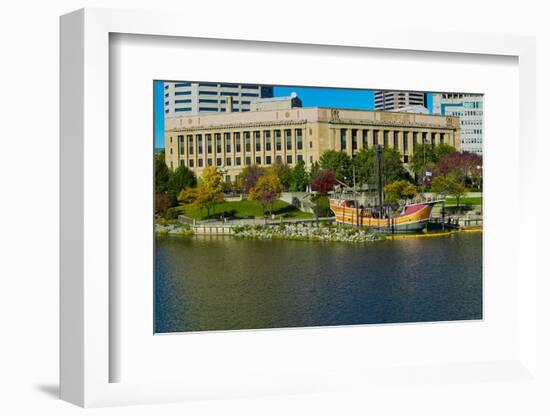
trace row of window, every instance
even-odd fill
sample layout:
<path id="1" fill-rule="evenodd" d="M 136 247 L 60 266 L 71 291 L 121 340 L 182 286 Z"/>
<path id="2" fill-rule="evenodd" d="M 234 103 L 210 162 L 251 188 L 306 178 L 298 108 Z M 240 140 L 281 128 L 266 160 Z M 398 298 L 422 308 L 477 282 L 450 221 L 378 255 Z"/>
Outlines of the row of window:
<path id="1" fill-rule="evenodd" d="M 293 141 L 291 128 L 283 130 L 274 130 L 273 133 L 269 130 L 248 132 L 243 132 L 223 133 L 223 143 L 222 140 L 222 133 L 190 135 L 181 135 L 177 136 L 179 147 L 179 154 L 184 154 L 193 155 L 194 153 L 201 154 L 206 150 L 206 154 L 211 154 L 215 148 L 216 153 L 221 153 L 224 148 L 226 153 L 231 153 L 234 148 L 236 153 L 240 153 L 244 149 L 245 152 L 251 152 L 253 147 L 256 152 L 260 152 L 261 150 L 270 151 L 273 149 L 277 151 L 281 151 L 284 145 L 286 150 L 293 150 L 294 144 L 297 150 L 303 150 L 303 133 L 302 129 L 295 129 L 295 145 Z M 170 143 L 172 143 L 172 137 L 170 137 Z M 312 141 L 309 146 L 312 147 Z"/>
<path id="2" fill-rule="evenodd" d="M 218 86 L 224 88 L 237 88 L 240 86 L 237 84 L 227 84 L 223 83 L 221 84 L 215 83 L 205 82 L 203 83 L 199 83 L 198 86 L 201 87 L 215 87 L 217 88 Z M 190 87 L 192 83 L 175 83 L 174 86 L 175 88 L 184 87 Z M 241 85 L 241 89 L 258 89 L 258 85 Z M 169 85 L 165 83 L 165 89 L 168 89 Z"/>
<path id="3" fill-rule="evenodd" d="M 244 157 L 244 166 L 250 166 L 253 160 L 255 164 L 260 165 L 270 165 L 274 162 L 271 156 L 267 155 L 264 162 L 261 156 L 256 156 L 254 159 L 249 156 Z M 216 158 L 215 160 L 211 158 L 206 159 L 206 166 L 213 166 L 214 162 L 215 162 L 215 166 L 219 167 L 224 166 L 228 167 L 232 166 L 233 158 L 227 157 L 225 160 L 225 165 L 222 158 Z M 234 161 L 235 166 L 242 166 L 243 158 L 237 156 Z M 286 155 L 286 164 L 293 164 L 293 157 L 290 155 Z M 193 168 L 195 167 L 195 159 L 188 159 L 188 167 Z M 204 167 L 204 159 L 197 159 L 197 168 Z M 278 155 L 274 157 L 277 163 L 282 163 L 283 161 L 282 156 Z M 299 163 L 303 161 L 303 155 L 297 155 L 296 162 Z M 180 166 L 184 166 L 186 161 L 179 159 Z"/>
<path id="4" fill-rule="evenodd" d="M 462 129 L 461 132 L 463 134 L 482 134 L 482 129 Z"/>
<path id="5" fill-rule="evenodd" d="M 373 137 L 372 140 L 374 146 L 381 144 L 388 147 L 391 142 L 393 148 L 399 148 L 399 132 L 395 131 L 391 132 L 386 130 L 372 130 Z M 445 137 L 443 133 L 412 132 L 413 147 L 420 143 L 427 144 L 436 145 L 438 141 L 443 144 Z M 347 140 L 347 129 L 343 128 L 340 131 L 340 144 L 341 150 L 347 150 L 348 143 Z M 351 129 L 351 150 L 358 150 L 358 129 Z M 402 146 L 403 152 L 407 152 L 409 145 L 409 132 L 404 131 L 402 137 Z M 363 148 L 368 148 L 369 130 L 362 130 L 362 144 Z"/>

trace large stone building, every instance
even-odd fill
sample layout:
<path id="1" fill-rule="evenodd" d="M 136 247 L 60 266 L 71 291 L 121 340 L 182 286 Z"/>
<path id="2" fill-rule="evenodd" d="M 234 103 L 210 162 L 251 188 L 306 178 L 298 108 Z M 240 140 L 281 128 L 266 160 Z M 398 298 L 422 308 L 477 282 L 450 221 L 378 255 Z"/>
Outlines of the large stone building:
<path id="1" fill-rule="evenodd" d="M 482 155 L 483 145 L 483 95 L 477 94 L 466 94 L 446 93 L 444 94 L 433 94 L 433 114 L 447 115 L 459 117 L 461 129 L 461 150 Z"/>
<path id="2" fill-rule="evenodd" d="M 224 112 L 226 108 L 226 99 L 230 98 L 232 101 L 232 111 L 239 112 L 243 112 L 250 111 L 250 103 L 259 98 L 266 98 L 273 97 L 273 87 L 259 85 L 209 82 L 164 82 L 164 101 L 165 117 L 175 117 L 185 115 L 210 114 L 208 113 Z"/>
<path id="3" fill-rule="evenodd" d="M 226 180 L 234 180 L 244 167 L 250 165 L 270 166 L 278 161 L 292 166 L 303 160 L 308 168 L 327 150 L 345 151 L 351 156 L 363 148 L 370 148 L 378 144 L 398 149 L 402 156 L 404 163 L 408 163 L 413 154 L 415 144 L 428 143 L 434 144 L 446 143 L 460 149 L 460 128 L 458 118 L 419 114 L 312 107 L 304 108 L 296 106 L 296 97 L 288 97 L 285 104 L 281 98 L 272 99 L 271 106 L 269 100 L 261 100 L 260 110 L 243 113 L 236 112 L 169 118 L 165 119 L 165 138 L 166 162 L 169 168 L 174 169 L 183 164 L 200 175 L 206 166 L 215 166 L 223 170 Z"/>

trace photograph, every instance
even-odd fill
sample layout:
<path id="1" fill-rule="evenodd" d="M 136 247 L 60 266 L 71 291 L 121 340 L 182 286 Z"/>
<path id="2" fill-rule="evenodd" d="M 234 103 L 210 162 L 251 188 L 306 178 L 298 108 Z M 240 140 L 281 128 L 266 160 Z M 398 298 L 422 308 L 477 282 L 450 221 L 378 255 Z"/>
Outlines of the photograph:
<path id="1" fill-rule="evenodd" d="M 483 93 L 414 91 L 285 85 L 264 85 L 229 81 L 155 80 L 151 88 L 154 111 L 154 334 L 193 332 L 483 320 Z"/>

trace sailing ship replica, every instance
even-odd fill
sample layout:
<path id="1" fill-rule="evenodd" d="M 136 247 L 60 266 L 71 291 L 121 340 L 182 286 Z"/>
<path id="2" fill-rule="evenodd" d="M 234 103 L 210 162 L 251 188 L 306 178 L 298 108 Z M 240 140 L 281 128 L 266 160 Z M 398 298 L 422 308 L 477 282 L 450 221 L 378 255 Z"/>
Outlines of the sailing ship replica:
<path id="1" fill-rule="evenodd" d="M 406 204 L 400 212 L 393 211 L 390 207 L 372 207 L 356 206 L 354 200 L 341 198 L 330 198 L 330 209 L 334 212 L 337 223 L 361 226 L 364 226 L 382 231 L 395 232 L 399 233 L 404 232 L 420 232 L 427 228 L 433 206 L 440 201 L 431 201 Z"/>
<path id="2" fill-rule="evenodd" d="M 433 207 L 437 203 L 445 201 L 437 200 L 405 203 L 399 210 L 391 206 L 383 205 L 382 174 L 382 149 L 379 144 L 376 149 L 376 155 L 378 203 L 373 206 L 369 205 L 365 206 L 358 203 L 355 182 L 355 170 L 353 170 L 353 188 L 341 183 L 339 184 L 348 189 L 339 193 L 335 192 L 330 201 L 330 209 L 334 212 L 337 223 L 358 226 L 364 226 L 382 232 L 398 233 L 415 232 L 421 232 L 427 229 Z"/>

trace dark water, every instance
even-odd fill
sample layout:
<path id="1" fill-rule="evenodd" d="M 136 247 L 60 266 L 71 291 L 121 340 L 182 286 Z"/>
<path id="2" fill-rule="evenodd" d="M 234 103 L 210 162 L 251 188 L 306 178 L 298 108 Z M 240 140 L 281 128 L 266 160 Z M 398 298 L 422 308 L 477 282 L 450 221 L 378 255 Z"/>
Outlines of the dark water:
<path id="1" fill-rule="evenodd" d="M 242 240 L 229 237 L 156 237 L 155 332 L 169 332 L 362 324 L 482 319 L 482 234 L 472 233 L 433 238 L 408 239 L 366 244 Z"/>

